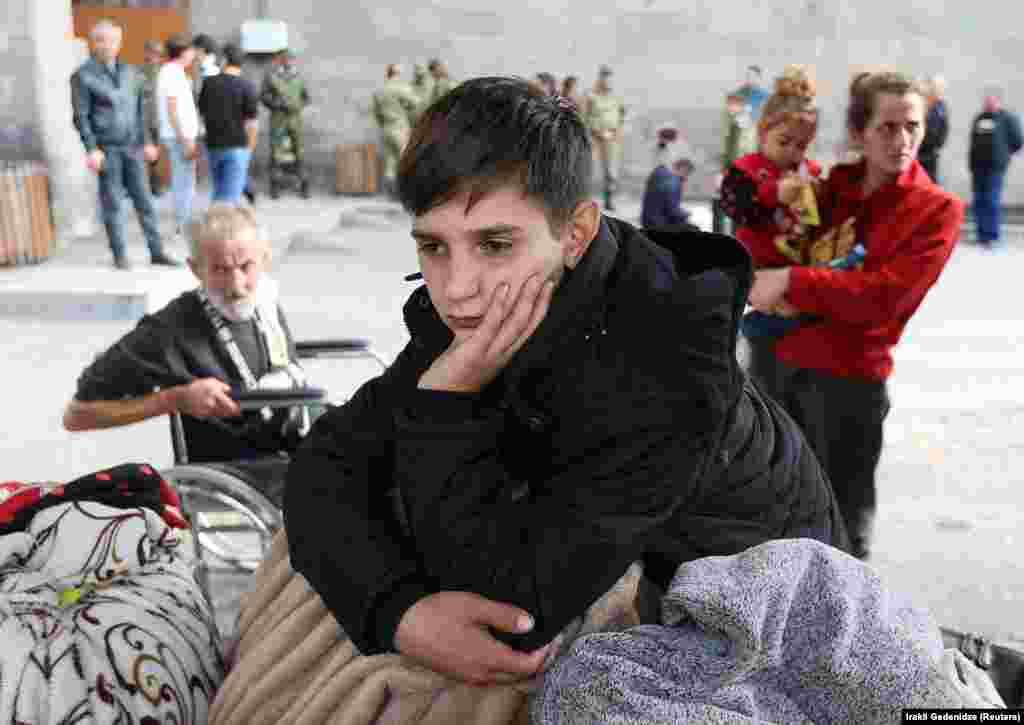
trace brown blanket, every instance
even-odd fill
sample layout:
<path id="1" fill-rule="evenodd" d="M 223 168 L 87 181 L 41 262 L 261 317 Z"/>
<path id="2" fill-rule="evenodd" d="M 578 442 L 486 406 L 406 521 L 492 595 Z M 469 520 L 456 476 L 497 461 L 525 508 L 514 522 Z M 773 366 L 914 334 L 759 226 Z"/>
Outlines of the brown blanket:
<path id="1" fill-rule="evenodd" d="M 479 687 L 461 683 L 419 666 L 399 655 L 361 656 L 305 579 L 291 569 L 284 531 L 276 535 L 271 552 L 254 576 L 253 587 L 242 600 L 234 665 L 211 707 L 210 725 L 323 725 L 437 725 L 456 722 L 468 725 L 528 724 L 528 696 L 537 688 L 540 676 L 514 685 Z M 558 636 L 544 669 L 551 665 L 578 636 L 597 631 L 616 631 L 657 620 L 658 594 L 642 576 L 641 564 L 634 563 L 614 587 Z"/>

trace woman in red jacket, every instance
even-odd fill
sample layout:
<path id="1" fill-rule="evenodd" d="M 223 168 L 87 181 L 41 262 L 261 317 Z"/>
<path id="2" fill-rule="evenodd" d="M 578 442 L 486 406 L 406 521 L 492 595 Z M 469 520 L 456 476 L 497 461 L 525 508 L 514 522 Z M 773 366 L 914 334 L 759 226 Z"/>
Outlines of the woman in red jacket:
<path id="1" fill-rule="evenodd" d="M 783 302 L 801 312 L 820 317 L 820 322 L 803 325 L 775 340 L 751 341 L 751 374 L 799 421 L 832 481 L 857 556 L 867 559 L 875 499 L 875 470 L 881 454 L 883 422 L 890 408 L 885 382 L 893 370 L 892 348 L 949 259 L 963 219 L 963 201 L 934 184 L 915 158 L 925 131 L 925 95 L 915 82 L 896 72 L 873 73 L 852 87 L 847 122 L 850 138 L 863 152 L 859 163 L 834 167 L 825 185 L 820 203 L 827 227 L 839 226 L 853 216 L 858 241 L 867 251 L 860 271 L 797 266 L 757 271 L 749 302 L 757 309 L 767 310 Z"/>

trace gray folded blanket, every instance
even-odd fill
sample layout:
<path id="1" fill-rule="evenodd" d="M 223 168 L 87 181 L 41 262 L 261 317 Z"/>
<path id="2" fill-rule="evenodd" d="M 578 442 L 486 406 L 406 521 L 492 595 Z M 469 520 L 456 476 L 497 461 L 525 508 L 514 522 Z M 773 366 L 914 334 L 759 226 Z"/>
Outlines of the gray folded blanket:
<path id="1" fill-rule="evenodd" d="M 944 651 L 938 627 L 926 611 L 915 608 L 905 597 L 887 590 L 871 568 L 853 557 L 811 539 L 769 542 L 733 556 L 698 559 L 680 566 L 662 603 L 663 626 L 642 625 L 623 632 L 591 634 L 577 641 L 567 656 L 553 666 L 530 705 L 533 724 L 602 723 L 625 725 L 632 723 L 900 723 L 902 708 L 981 708 L 1004 707 L 989 678 L 958 652 Z"/>

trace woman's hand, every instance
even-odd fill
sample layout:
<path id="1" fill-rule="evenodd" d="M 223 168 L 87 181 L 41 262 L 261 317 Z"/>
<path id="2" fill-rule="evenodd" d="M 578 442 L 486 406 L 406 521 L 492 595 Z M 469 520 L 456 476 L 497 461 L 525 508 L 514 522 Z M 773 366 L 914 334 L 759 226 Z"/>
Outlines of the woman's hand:
<path id="1" fill-rule="evenodd" d="M 784 298 L 789 286 L 791 267 L 759 270 L 755 272 L 754 282 L 749 295 L 749 302 L 754 308 L 764 312 L 771 312 L 773 307 L 785 302 Z"/>
<path id="2" fill-rule="evenodd" d="M 456 392 L 478 392 L 497 377 L 500 372 L 538 327 L 548 311 L 554 288 L 554 281 L 541 279 L 540 274 L 534 274 L 525 281 L 514 301 L 509 301 L 510 289 L 509 283 L 503 283 L 496 288 L 490 304 L 479 326 L 464 340 L 455 339 L 420 378 L 418 387 L 423 389 L 446 390 Z"/>

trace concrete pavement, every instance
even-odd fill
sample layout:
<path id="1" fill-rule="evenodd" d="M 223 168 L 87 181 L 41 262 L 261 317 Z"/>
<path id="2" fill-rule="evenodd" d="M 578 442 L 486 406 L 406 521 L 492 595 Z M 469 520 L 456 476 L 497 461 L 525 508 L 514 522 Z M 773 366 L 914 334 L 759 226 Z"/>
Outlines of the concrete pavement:
<path id="1" fill-rule="evenodd" d="M 894 407 L 886 425 L 886 444 L 879 477 L 880 499 L 874 566 L 890 586 L 909 592 L 943 624 L 987 634 L 1024 648 L 1024 455 L 1024 371 L 1018 352 L 1024 345 L 1024 320 L 1015 295 L 1024 248 L 1013 244 L 994 254 L 963 243 L 911 324 L 897 352 L 897 369 L 890 386 Z M 261 198 L 257 210 L 272 236 L 285 307 L 297 338 L 357 336 L 370 339 L 383 354 L 393 359 L 408 338 L 401 321 L 401 305 L 417 283 L 404 282 L 403 276 L 417 267 L 406 218 L 391 205 L 378 200 L 323 196 L 308 202 L 287 197 L 276 202 Z M 81 368 L 134 324 L 131 319 L 3 315 L 4 293 L 25 270 L 0 270 L 0 348 L 5 374 L 0 410 L 0 479 L 66 479 L 129 459 L 167 466 L 171 460 L 167 422 L 156 420 L 117 430 L 72 435 L 63 431 L 59 418 Z M 66 275 L 104 289 L 131 275 L 110 269 L 104 240 L 81 241 L 61 257 L 31 269 L 33 279 Z M 342 397 L 375 372 L 371 363 L 323 361 L 311 370 L 312 377 Z M 183 289 L 192 283 L 183 270 L 151 270 L 132 219 L 131 254 L 152 286 Z M 636 200 L 622 205 L 624 218 L 637 213 Z"/>

